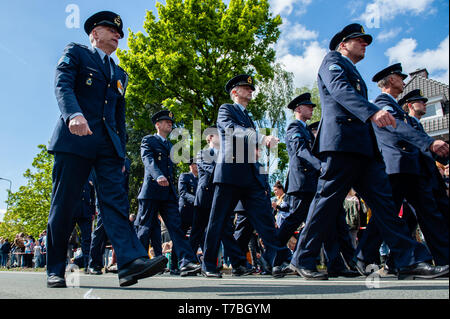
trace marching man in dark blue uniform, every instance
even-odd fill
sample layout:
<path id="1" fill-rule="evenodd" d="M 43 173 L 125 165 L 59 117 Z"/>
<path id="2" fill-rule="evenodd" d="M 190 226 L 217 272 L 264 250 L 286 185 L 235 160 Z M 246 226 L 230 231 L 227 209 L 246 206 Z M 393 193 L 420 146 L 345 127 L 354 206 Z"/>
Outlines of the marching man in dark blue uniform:
<path id="1" fill-rule="evenodd" d="M 440 212 L 443 214 L 448 225 L 449 221 L 449 198 L 446 191 L 446 185 L 442 176 L 436 166 L 435 161 L 437 161 L 444 165 L 449 165 L 449 159 L 447 155 L 446 157 L 434 156 L 431 159 L 430 156 L 425 156 L 426 161 L 426 166 L 431 176 L 432 191 Z M 408 113 L 412 120 L 410 123 L 415 129 L 421 132 L 426 133 L 420 121 L 421 117 L 426 114 L 426 103 L 428 100 L 418 88 L 408 93 L 401 99 L 397 103 L 402 106 L 404 111 Z"/>
<path id="2" fill-rule="evenodd" d="M 79 226 L 81 238 L 81 249 L 82 253 L 79 257 L 74 259 L 74 263 L 81 267 L 86 269 L 88 266 L 92 234 L 93 217 L 95 216 L 95 208 L 96 202 L 95 195 L 95 191 L 92 174 L 89 177 L 88 181 L 84 184 L 82 192 L 81 200 L 79 204 L 79 208 L 78 213 L 75 214 L 74 224 L 76 224 Z"/>
<path id="3" fill-rule="evenodd" d="M 182 229 L 186 235 L 187 234 L 192 225 L 195 197 L 197 189 L 198 181 L 198 170 L 197 165 L 195 159 L 191 158 L 189 164 L 190 173 L 181 173 L 178 180 L 179 202 L 179 210 L 181 218 L 182 225 Z"/>
<path id="4" fill-rule="evenodd" d="M 216 126 L 208 127 L 205 133 L 207 136 L 208 148 L 200 151 L 196 156 L 199 180 L 194 205 L 195 205 L 192 229 L 190 239 L 191 246 L 196 253 L 200 246 L 203 252 L 204 250 L 205 231 L 208 224 L 215 187 L 213 183 L 213 173 L 215 168 L 218 152 L 220 148 L 220 141 Z M 226 220 L 225 228 L 221 239 L 226 253 L 230 258 L 232 269 L 232 275 L 239 276 L 243 276 L 251 274 L 251 269 L 246 268 L 246 257 L 241 252 L 236 241 L 233 236 L 233 226 L 230 220 Z M 209 277 L 221 277 L 221 273 L 212 273 Z"/>
<path id="5" fill-rule="evenodd" d="M 90 39 L 93 48 L 71 43 L 66 47 L 57 67 L 55 81 L 55 93 L 61 113 L 49 145 L 49 150 L 54 156 L 52 199 L 47 230 L 47 287 L 66 287 L 64 275 L 68 241 L 73 227 L 73 219 L 82 190 L 83 185 L 87 180 L 92 168 L 95 168 L 98 186 L 98 199 L 107 235 L 111 240 L 117 255 L 120 286 L 134 285 L 139 279 L 151 276 L 163 270 L 166 262 L 164 257 L 150 261 L 128 220 L 127 207 L 127 195 L 124 188 L 122 169 L 124 164 L 125 150 L 125 93 L 127 81 L 127 74 L 113 62 L 110 56 L 117 48 L 119 39 L 123 38 L 123 25 L 120 16 L 112 12 L 102 11 L 91 16 L 84 24 L 84 28 Z"/>
<path id="6" fill-rule="evenodd" d="M 306 123 L 313 116 L 313 109 L 316 105 L 311 102 L 311 93 L 305 93 L 293 99 L 288 105 L 288 108 L 294 111 L 295 121 L 291 122 L 288 127 L 286 137 L 286 144 L 289 157 L 289 169 L 285 187 L 288 195 L 291 196 L 291 209 L 289 215 L 277 230 L 277 236 L 282 244 L 287 244 L 289 240 L 296 230 L 306 219 L 310 205 L 316 192 L 318 179 L 320 174 L 321 164 L 320 160 L 313 155 L 312 150 L 312 146 L 314 143 L 315 137 L 311 129 Z M 329 261 L 327 268 L 329 275 L 338 276 L 354 277 L 359 275 L 357 272 L 347 269 L 341 259 L 339 252 L 339 242 L 344 240 L 338 237 L 344 237 L 347 230 L 347 240 L 349 240 L 348 228 L 345 228 L 344 214 L 335 226 L 340 229 L 339 236 L 337 232 L 331 232 L 336 238 L 327 239 L 325 247 Z M 275 276 L 281 277 L 292 272 L 288 262 L 291 258 L 288 258 L 284 265 L 273 270 Z"/>
<path id="7" fill-rule="evenodd" d="M 174 121 L 172 113 L 167 110 L 162 110 L 152 116 L 152 121 L 156 128 L 157 133 L 153 135 L 147 135 L 142 139 L 141 148 L 141 157 L 145 167 L 144 181 L 138 196 L 139 206 L 139 210 L 135 222 L 138 237 L 147 251 L 148 251 L 152 231 L 159 225 L 158 220 L 158 213 L 160 214 L 167 228 L 173 243 L 173 249 L 180 262 L 180 276 L 194 275 L 200 272 L 201 268 L 181 227 L 181 218 L 178 209 L 178 195 L 175 187 L 174 172 L 174 164 L 171 159 L 170 155 L 172 144 L 168 139 L 168 135 L 171 133 Z"/>
<path id="8" fill-rule="evenodd" d="M 372 210 L 372 216 L 383 239 L 390 248 L 393 259 L 399 271 L 399 280 L 411 277 L 433 278 L 448 274 L 448 267 L 434 267 L 425 262 L 432 259 L 424 245 L 409 238 L 407 225 L 398 217 L 385 167 L 378 150 L 372 126 L 372 122 L 379 127 L 391 126 L 396 129 L 396 120 L 389 111 L 382 110 L 368 101 L 366 85 L 355 65 L 364 58 L 366 48 L 372 41 L 372 36 L 366 34 L 362 26 L 358 24 L 350 24 L 333 37 L 329 47 L 331 51 L 325 56 L 319 69 L 318 80 L 319 91 L 322 104 L 322 117 L 313 149 L 321 161 L 321 173 L 318 183 L 317 191 L 309 210 L 306 222 L 299 239 L 297 258 L 292 259 L 291 264 L 301 276 L 307 279 L 329 279 L 326 274 L 318 272 L 316 268 L 316 259 L 325 240 L 335 229 L 336 216 L 344 211 L 336 208 L 343 206 L 343 201 L 352 186 L 360 195 Z"/>
<path id="9" fill-rule="evenodd" d="M 449 248 L 448 243 L 449 237 L 447 224 L 434 199 L 430 181 L 432 177 L 425 163 L 429 158 L 434 167 L 434 161 L 426 152 L 431 151 L 442 156 L 447 156 L 449 147 L 447 143 L 441 140 L 435 140 L 424 132 L 419 131 L 413 128 L 412 119 L 398 104 L 396 98 L 403 92 L 404 84 L 403 80 L 408 76 L 402 73 L 401 63 L 397 63 L 382 70 L 373 77 L 372 81 L 377 83 L 383 92 L 373 101 L 379 108 L 390 112 L 396 118 L 397 128 L 374 126 L 378 144 L 386 166 L 386 172 L 389 177 L 396 211 L 399 211 L 405 199 L 414 207 L 420 227 L 436 265 L 449 265 Z M 369 245 L 374 245 L 376 241 L 368 238 Z M 382 241 L 381 237 L 378 242 L 378 248 Z M 375 226 L 370 222 L 368 228 Z"/>
<path id="10" fill-rule="evenodd" d="M 269 197 L 265 193 L 265 186 L 259 177 L 260 172 L 256 165 L 256 159 L 257 143 L 270 147 L 276 145 L 279 140 L 275 137 L 258 134 L 246 108 L 252 98 L 252 94 L 255 88 L 253 84 L 253 78 L 248 75 L 240 75 L 231 79 L 226 85 L 226 90 L 235 104 L 223 104 L 219 109 L 217 121 L 217 125 L 221 141 L 221 146 L 215 168 L 213 181 L 215 185 L 215 189 L 209 222 L 205 239 L 205 247 L 202 271 L 205 276 L 217 275 L 216 262 L 221 238 L 227 221 L 234 210 L 239 200 L 241 200 L 249 220 L 264 242 L 265 246 L 273 257 L 271 261 L 272 265 L 277 265 L 279 261 L 275 257 L 279 251 L 288 248 L 281 245 L 275 237 L 275 230 L 274 219 L 271 212 L 271 205 Z"/>

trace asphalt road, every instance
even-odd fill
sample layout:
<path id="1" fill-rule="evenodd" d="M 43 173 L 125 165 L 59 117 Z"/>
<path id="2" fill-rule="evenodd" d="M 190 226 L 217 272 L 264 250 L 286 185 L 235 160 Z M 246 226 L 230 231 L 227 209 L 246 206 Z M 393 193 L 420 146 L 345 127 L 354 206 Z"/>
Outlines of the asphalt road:
<path id="1" fill-rule="evenodd" d="M 252 275 L 245 277 L 233 277 L 227 274 L 221 279 L 211 279 L 200 276 L 192 277 L 177 277 L 166 274 L 140 280 L 136 285 L 124 288 L 119 287 L 117 275 L 113 274 L 105 274 L 98 276 L 81 273 L 66 273 L 66 280 L 72 288 L 60 289 L 50 289 L 46 287 L 46 274 L 42 272 L 32 272 L 0 271 L 0 299 L 129 299 L 177 299 L 181 301 L 192 299 L 214 300 L 235 299 L 243 300 L 260 299 L 272 300 L 277 299 L 345 299 L 349 300 L 362 299 L 370 300 L 377 299 L 449 299 L 449 278 L 430 280 L 411 280 L 399 281 L 395 277 L 377 278 L 331 278 L 327 281 L 308 281 L 296 276 L 290 276 L 280 279 L 274 279 L 269 276 Z"/>

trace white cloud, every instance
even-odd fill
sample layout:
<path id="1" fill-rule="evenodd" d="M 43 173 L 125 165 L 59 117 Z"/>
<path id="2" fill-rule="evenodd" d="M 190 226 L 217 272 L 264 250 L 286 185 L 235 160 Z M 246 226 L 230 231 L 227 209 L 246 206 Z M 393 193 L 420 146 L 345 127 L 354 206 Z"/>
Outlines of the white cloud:
<path id="1" fill-rule="evenodd" d="M 388 31 L 378 33 L 377 40 L 383 42 L 387 41 L 395 37 L 399 34 L 401 33 L 402 29 L 401 27 L 397 27 L 399 28 L 395 28 Z"/>
<path id="2" fill-rule="evenodd" d="M 0 222 L 2 222 L 5 214 L 6 213 L 6 209 L 4 209 L 0 208 Z"/>
<path id="3" fill-rule="evenodd" d="M 319 35 L 317 31 L 313 31 L 306 29 L 306 27 L 298 23 L 292 24 L 287 20 L 280 26 L 281 35 L 275 47 L 278 56 L 283 56 L 289 53 L 290 49 L 297 49 L 303 45 L 305 41 L 309 41 L 317 39 Z"/>
<path id="4" fill-rule="evenodd" d="M 316 82 L 317 78 L 318 70 L 327 51 L 326 49 L 321 47 L 317 41 L 313 41 L 307 45 L 303 55 L 298 55 L 286 54 L 280 57 L 277 61 L 283 64 L 286 70 L 294 74 L 294 87 L 301 87 L 306 86 L 310 87 Z"/>
<path id="5" fill-rule="evenodd" d="M 406 13 L 416 15 L 426 12 L 427 9 L 429 13 L 434 11 L 428 6 L 435 0 L 394 0 L 396 1 L 388 0 L 375 0 L 367 5 L 365 11 L 359 18 L 360 20 L 364 21 L 367 27 L 372 28 L 372 27 L 377 28 L 381 27 L 381 20 L 391 20 L 399 14 L 404 14 Z"/>
<path id="6" fill-rule="evenodd" d="M 276 16 L 277 14 L 284 15 L 290 15 L 294 9 L 294 4 L 296 5 L 295 12 L 296 15 L 300 15 L 306 13 L 306 7 L 313 1 L 311 0 L 269 0 L 270 5 L 272 9 L 272 11 Z"/>
<path id="7" fill-rule="evenodd" d="M 430 74 L 430 78 L 448 84 L 449 80 L 449 35 L 438 45 L 437 49 L 427 49 L 421 52 L 416 51 L 417 46 L 418 44 L 416 40 L 412 38 L 407 38 L 403 39 L 395 46 L 388 49 L 385 54 L 389 59 L 389 64 L 400 62 L 402 65 L 404 72 L 411 72 L 419 68 L 426 68 Z"/>

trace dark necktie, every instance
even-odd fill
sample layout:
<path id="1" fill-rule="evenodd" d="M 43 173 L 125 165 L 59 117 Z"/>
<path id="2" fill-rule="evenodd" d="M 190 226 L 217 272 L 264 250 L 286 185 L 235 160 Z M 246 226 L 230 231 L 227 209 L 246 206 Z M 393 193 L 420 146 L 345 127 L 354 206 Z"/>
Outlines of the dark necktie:
<path id="1" fill-rule="evenodd" d="M 105 55 L 104 59 L 105 63 L 105 66 L 107 79 L 111 80 L 111 71 L 110 60 L 109 56 Z"/>

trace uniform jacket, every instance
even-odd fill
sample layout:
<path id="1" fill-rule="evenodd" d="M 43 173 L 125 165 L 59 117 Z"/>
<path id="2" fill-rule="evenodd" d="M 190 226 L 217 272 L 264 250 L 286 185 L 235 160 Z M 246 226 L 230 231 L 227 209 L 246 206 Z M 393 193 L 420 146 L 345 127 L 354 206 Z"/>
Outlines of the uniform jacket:
<path id="1" fill-rule="evenodd" d="M 303 192 L 310 192 L 315 193 L 320 172 L 321 164 L 320 160 L 315 157 L 312 153 L 312 146 L 314 143 L 314 137 L 312 133 L 297 120 L 289 124 L 286 136 L 286 144 L 289 157 L 289 169 L 285 187 L 287 194 L 293 194 Z"/>
<path id="2" fill-rule="evenodd" d="M 177 198 L 174 176 L 174 165 L 170 157 L 170 151 L 172 147 L 172 143 L 168 139 L 166 144 L 155 134 L 153 135 L 148 135 L 143 138 L 141 144 L 141 158 L 143 162 L 145 171 L 144 174 L 144 181 L 137 199 L 147 199 L 168 200 L 171 193 Z M 158 185 L 157 178 L 164 175 L 169 182 L 169 186 L 166 187 Z"/>
<path id="3" fill-rule="evenodd" d="M 213 148 L 208 148 L 210 149 L 203 150 L 198 153 L 196 159 L 197 159 L 198 175 L 198 183 L 196 195 L 194 205 L 200 207 L 207 209 L 211 209 L 214 191 L 213 179 L 216 162 L 217 154 L 215 154 Z"/>
<path id="4" fill-rule="evenodd" d="M 105 128 L 119 157 L 124 159 L 125 153 L 125 95 L 127 76 L 124 70 L 111 61 L 113 69 L 112 79 L 108 79 L 106 75 L 106 68 L 98 53 L 95 49 L 71 42 L 65 49 L 56 70 L 55 83 L 55 94 L 61 114 L 59 118 L 48 148 L 50 152 L 63 152 L 72 153 L 87 158 L 95 158 L 97 147 L 102 132 Z M 70 116 L 78 112 L 82 113 L 86 119 L 93 135 L 81 137 L 70 133 L 68 126 Z"/>
<path id="5" fill-rule="evenodd" d="M 255 176 L 260 181 L 259 177 L 259 172 L 255 164 L 256 162 L 254 154 L 256 149 L 258 138 L 253 121 L 240 108 L 237 104 L 223 104 L 219 109 L 217 120 L 217 126 L 221 140 L 221 147 L 214 173 L 214 183 L 223 183 L 238 186 L 246 186 L 253 185 Z M 261 182 L 258 187 L 266 187 Z"/>
<path id="6" fill-rule="evenodd" d="M 391 174 L 404 173 L 420 175 L 424 175 L 424 158 L 422 152 L 426 152 L 434 140 L 424 132 L 417 130 L 412 126 L 414 121 L 398 104 L 393 98 L 386 94 L 381 94 L 375 99 L 374 103 L 382 109 L 389 111 L 394 116 L 397 126 L 395 129 L 390 126 L 380 128 L 373 124 L 377 139 L 379 148 L 383 157 L 386 167 L 387 174 Z"/>
<path id="7" fill-rule="evenodd" d="M 190 207 L 194 207 L 195 197 L 197 189 L 198 182 L 198 178 L 193 175 L 190 171 L 189 173 L 182 173 L 179 178 L 178 184 L 179 200 L 179 208 Z"/>
<path id="8" fill-rule="evenodd" d="M 319 69 L 318 80 L 318 84 L 322 108 L 322 116 L 318 130 L 318 136 L 313 147 L 313 151 L 319 153 L 328 151 L 356 153 L 371 157 L 378 153 L 376 142 L 372 126 L 369 118 L 380 109 L 376 106 L 368 101 L 366 84 L 356 68 L 349 60 L 336 51 L 331 51 L 325 57 Z"/>
<path id="9" fill-rule="evenodd" d="M 258 174 L 258 182 L 264 185 L 265 195 L 267 199 L 269 202 L 267 203 L 270 203 L 271 191 L 269 182 L 268 178 L 268 174 Z M 241 200 L 239 200 L 234 210 L 234 212 L 238 213 L 241 212 L 241 213 L 246 211 L 243 204 Z M 262 164 L 258 162 L 255 164 L 257 168 L 258 169 L 263 166 L 262 165 Z"/>

